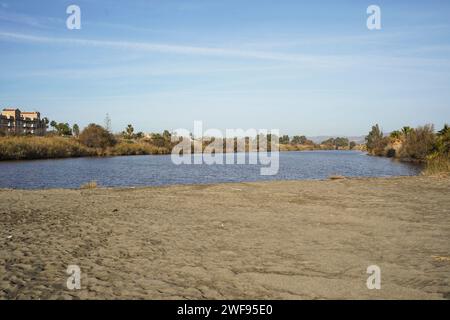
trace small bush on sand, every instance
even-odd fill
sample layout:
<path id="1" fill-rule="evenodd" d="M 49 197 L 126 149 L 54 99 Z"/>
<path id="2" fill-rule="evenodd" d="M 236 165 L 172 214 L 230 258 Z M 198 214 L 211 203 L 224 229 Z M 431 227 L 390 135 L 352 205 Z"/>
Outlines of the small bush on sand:
<path id="1" fill-rule="evenodd" d="M 332 180 L 338 180 L 345 179 L 345 176 L 339 175 L 333 175 L 329 176 L 329 179 Z"/>
<path id="2" fill-rule="evenodd" d="M 95 181 L 91 181 L 87 183 L 80 186 L 80 189 L 96 189 L 97 187 L 97 182 Z"/>

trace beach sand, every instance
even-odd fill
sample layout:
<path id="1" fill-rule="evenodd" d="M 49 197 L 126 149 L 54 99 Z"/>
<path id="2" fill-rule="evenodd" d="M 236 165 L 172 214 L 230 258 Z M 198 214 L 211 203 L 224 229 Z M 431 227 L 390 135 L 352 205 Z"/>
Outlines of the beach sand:
<path id="1" fill-rule="evenodd" d="M 290 181 L 140 188 L 132 189 L 52 190 L 25 191 L 21 190 L 0 190 L 0 299 L 177 299 L 450 299 L 450 178 L 398 177 L 393 178 L 345 179 L 321 181 Z M 69 291 L 66 286 L 68 265 L 78 265 L 82 273 L 80 290 Z M 368 290 L 366 268 L 374 264 L 381 268 L 381 290 Z"/>

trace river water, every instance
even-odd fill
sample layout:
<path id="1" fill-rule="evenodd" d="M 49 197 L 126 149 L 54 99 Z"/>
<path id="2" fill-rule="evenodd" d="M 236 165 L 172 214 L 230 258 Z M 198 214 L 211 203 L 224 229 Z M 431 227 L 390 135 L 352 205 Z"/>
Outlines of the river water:
<path id="1" fill-rule="evenodd" d="M 272 180 L 324 179 L 332 175 L 371 177 L 406 176 L 419 174 L 422 168 L 416 165 L 394 161 L 388 158 L 372 157 L 358 151 L 308 151 L 304 152 L 280 152 L 278 175 L 264 176 L 260 175 L 260 165 L 238 164 L 225 165 L 189 164 L 175 165 L 169 155 L 125 156 L 96 158 L 81 158 L 0 162 L 0 188 L 36 189 L 41 188 L 77 188 L 90 181 L 96 181 L 99 186 L 107 187 L 134 186 L 147 186 L 181 184 L 196 184 Z"/>

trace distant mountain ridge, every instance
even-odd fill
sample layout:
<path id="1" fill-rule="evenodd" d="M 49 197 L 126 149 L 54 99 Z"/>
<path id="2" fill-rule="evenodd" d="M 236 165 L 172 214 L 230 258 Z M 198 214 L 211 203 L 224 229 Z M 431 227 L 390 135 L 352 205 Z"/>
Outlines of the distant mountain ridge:
<path id="1" fill-rule="evenodd" d="M 321 142 L 331 138 L 342 137 L 348 138 L 350 140 L 348 141 L 353 141 L 358 144 L 364 143 L 365 141 L 365 136 L 308 136 L 307 138 L 315 143 L 321 143 Z"/>

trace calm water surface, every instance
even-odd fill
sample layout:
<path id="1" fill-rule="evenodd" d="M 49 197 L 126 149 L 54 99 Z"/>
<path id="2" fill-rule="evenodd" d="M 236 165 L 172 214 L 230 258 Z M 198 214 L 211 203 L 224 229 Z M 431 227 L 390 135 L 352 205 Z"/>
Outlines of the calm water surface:
<path id="1" fill-rule="evenodd" d="M 279 173 L 274 176 L 260 176 L 260 165 L 173 165 L 170 155 L 140 156 L 128 156 L 101 158 L 79 158 L 50 160 L 16 161 L 0 162 L 0 188 L 19 188 L 24 189 L 47 188 L 79 188 L 82 184 L 95 180 L 101 186 L 111 187 L 124 186 L 148 186 L 178 184 L 196 184 L 269 180 L 323 179 L 333 175 L 378 177 L 418 175 L 422 168 L 412 164 L 397 162 L 387 158 L 372 157 L 357 151 L 311 151 L 309 152 L 281 152 Z"/>

